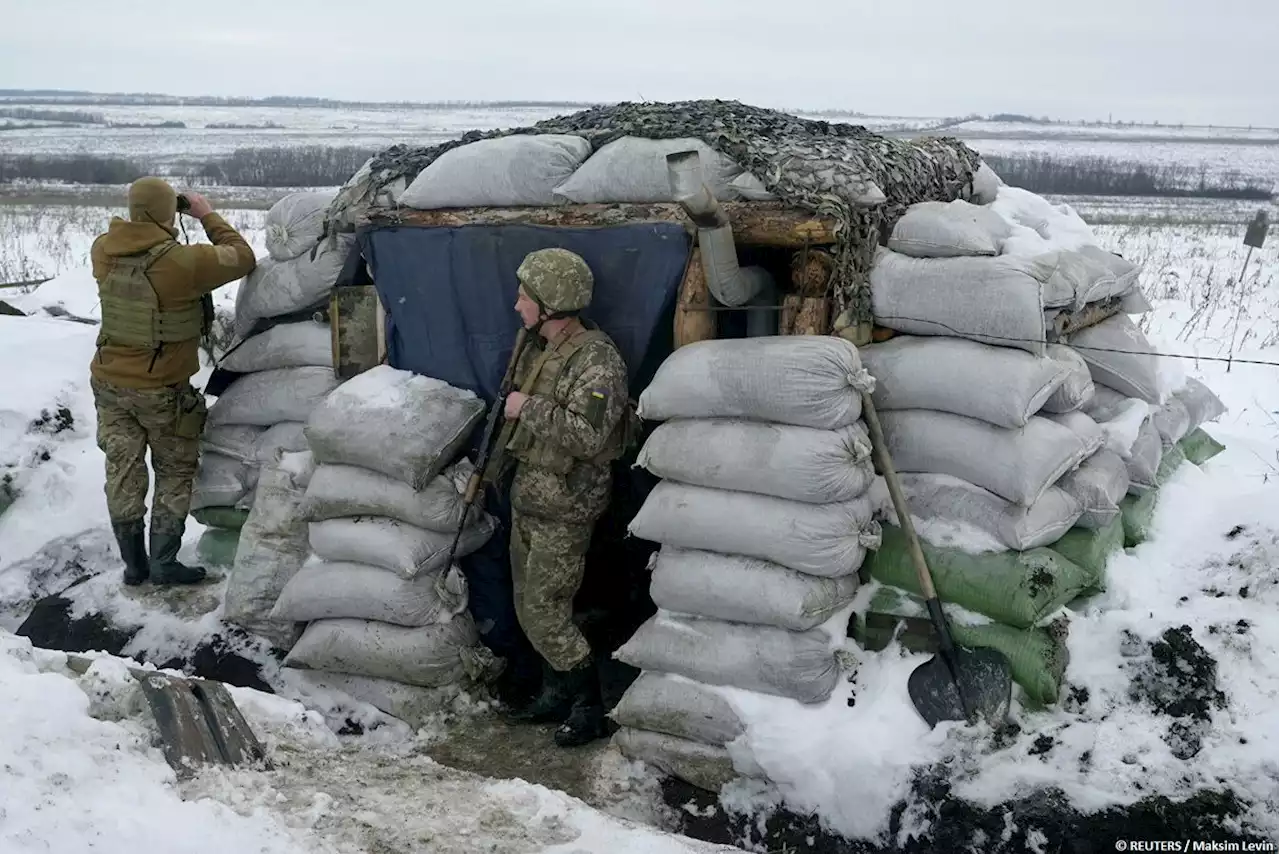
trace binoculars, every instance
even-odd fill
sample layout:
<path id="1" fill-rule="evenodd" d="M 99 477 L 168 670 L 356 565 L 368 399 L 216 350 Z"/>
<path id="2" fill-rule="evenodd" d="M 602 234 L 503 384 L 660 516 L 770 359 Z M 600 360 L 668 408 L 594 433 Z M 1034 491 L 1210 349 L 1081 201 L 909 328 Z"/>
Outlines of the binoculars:
<path id="1" fill-rule="evenodd" d="M 187 214 L 190 210 L 190 202 L 186 195 L 182 194 L 177 194 L 177 204 L 176 208 L 178 213 Z"/>

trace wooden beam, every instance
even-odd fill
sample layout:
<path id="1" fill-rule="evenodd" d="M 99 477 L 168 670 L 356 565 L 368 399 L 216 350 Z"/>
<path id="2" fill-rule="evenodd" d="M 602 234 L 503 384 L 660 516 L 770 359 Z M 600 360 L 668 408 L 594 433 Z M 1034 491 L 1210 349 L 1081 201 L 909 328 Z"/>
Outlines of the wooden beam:
<path id="1" fill-rule="evenodd" d="M 604 227 L 640 222 L 677 222 L 692 231 L 694 227 L 677 203 L 656 203 L 644 204 L 616 203 L 522 207 L 455 208 L 434 210 L 390 209 L 373 211 L 361 224 L 380 226 L 403 225 L 425 227 L 457 226 L 481 224 L 524 224 L 560 227 Z M 793 249 L 835 243 L 834 220 L 778 202 L 754 202 L 732 201 L 721 203 L 732 224 L 735 240 L 739 244 Z"/>
<path id="2" fill-rule="evenodd" d="M 674 349 L 698 341 L 715 339 L 717 331 L 717 313 L 698 309 L 710 306 L 711 301 L 701 257 L 700 248 L 695 246 L 692 250 L 689 262 L 679 290 L 678 301 L 673 321 Z"/>

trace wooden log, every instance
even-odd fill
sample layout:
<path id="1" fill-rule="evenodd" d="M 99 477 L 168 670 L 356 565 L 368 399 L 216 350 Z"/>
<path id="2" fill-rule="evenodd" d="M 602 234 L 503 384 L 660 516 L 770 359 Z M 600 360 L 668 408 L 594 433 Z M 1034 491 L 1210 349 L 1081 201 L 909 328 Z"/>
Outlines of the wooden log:
<path id="1" fill-rule="evenodd" d="M 457 208 L 433 210 L 394 209 L 372 211 L 362 224 L 387 226 L 402 225 L 432 227 L 483 224 L 527 224 L 560 227 L 604 227 L 639 222 L 674 222 L 682 224 L 692 232 L 695 228 L 677 203 L 653 203 L 643 204 L 615 203 L 524 207 Z M 778 202 L 727 201 L 721 204 L 732 225 L 736 243 L 794 249 L 835 243 L 834 220 Z"/>
<path id="2" fill-rule="evenodd" d="M 717 332 L 717 312 L 696 309 L 711 306 L 711 301 L 701 257 L 700 248 L 694 246 L 679 290 L 678 301 L 673 322 L 674 348 L 699 341 L 715 339 Z"/>
<path id="3" fill-rule="evenodd" d="M 826 335 L 829 330 L 830 306 L 829 300 L 824 297 L 805 297 L 798 294 L 788 294 L 783 299 L 780 324 L 780 334 L 789 335 Z"/>
<path id="4" fill-rule="evenodd" d="M 1077 311 L 1061 311 L 1046 324 L 1047 339 L 1051 342 L 1056 342 L 1067 336 L 1106 320 L 1120 312 L 1122 298 L 1117 297 L 1089 304 Z"/>
<path id="5" fill-rule="evenodd" d="M 801 249 L 792 256 L 791 269 L 791 290 L 804 296 L 815 297 L 826 296 L 834 270 L 834 260 L 828 251 L 815 248 Z"/>

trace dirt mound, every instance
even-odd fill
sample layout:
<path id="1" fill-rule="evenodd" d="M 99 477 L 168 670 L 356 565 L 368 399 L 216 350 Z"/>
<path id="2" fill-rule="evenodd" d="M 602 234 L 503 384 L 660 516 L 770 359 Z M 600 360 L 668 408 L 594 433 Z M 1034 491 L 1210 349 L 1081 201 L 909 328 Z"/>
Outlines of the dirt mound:
<path id="1" fill-rule="evenodd" d="M 1213 710 L 1226 708 L 1228 698 L 1217 686 L 1217 663 L 1194 638 L 1188 625 L 1165 630 L 1159 641 L 1150 642 L 1150 657 L 1135 664 L 1129 691 L 1129 699 L 1149 705 L 1157 713 L 1175 718 L 1164 739 L 1180 759 L 1188 759 L 1198 753 Z"/>

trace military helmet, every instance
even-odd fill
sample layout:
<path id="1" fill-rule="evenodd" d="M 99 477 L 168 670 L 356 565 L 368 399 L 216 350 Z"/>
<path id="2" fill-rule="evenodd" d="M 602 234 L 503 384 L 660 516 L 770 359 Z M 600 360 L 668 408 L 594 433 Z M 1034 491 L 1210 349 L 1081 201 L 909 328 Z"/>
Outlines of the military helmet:
<path id="1" fill-rule="evenodd" d="M 576 312 L 589 305 L 592 297 L 594 278 L 589 266 L 579 255 L 562 248 L 549 248 L 535 251 L 527 255 L 518 268 L 516 275 L 527 294 L 545 311 L 551 313 Z"/>

